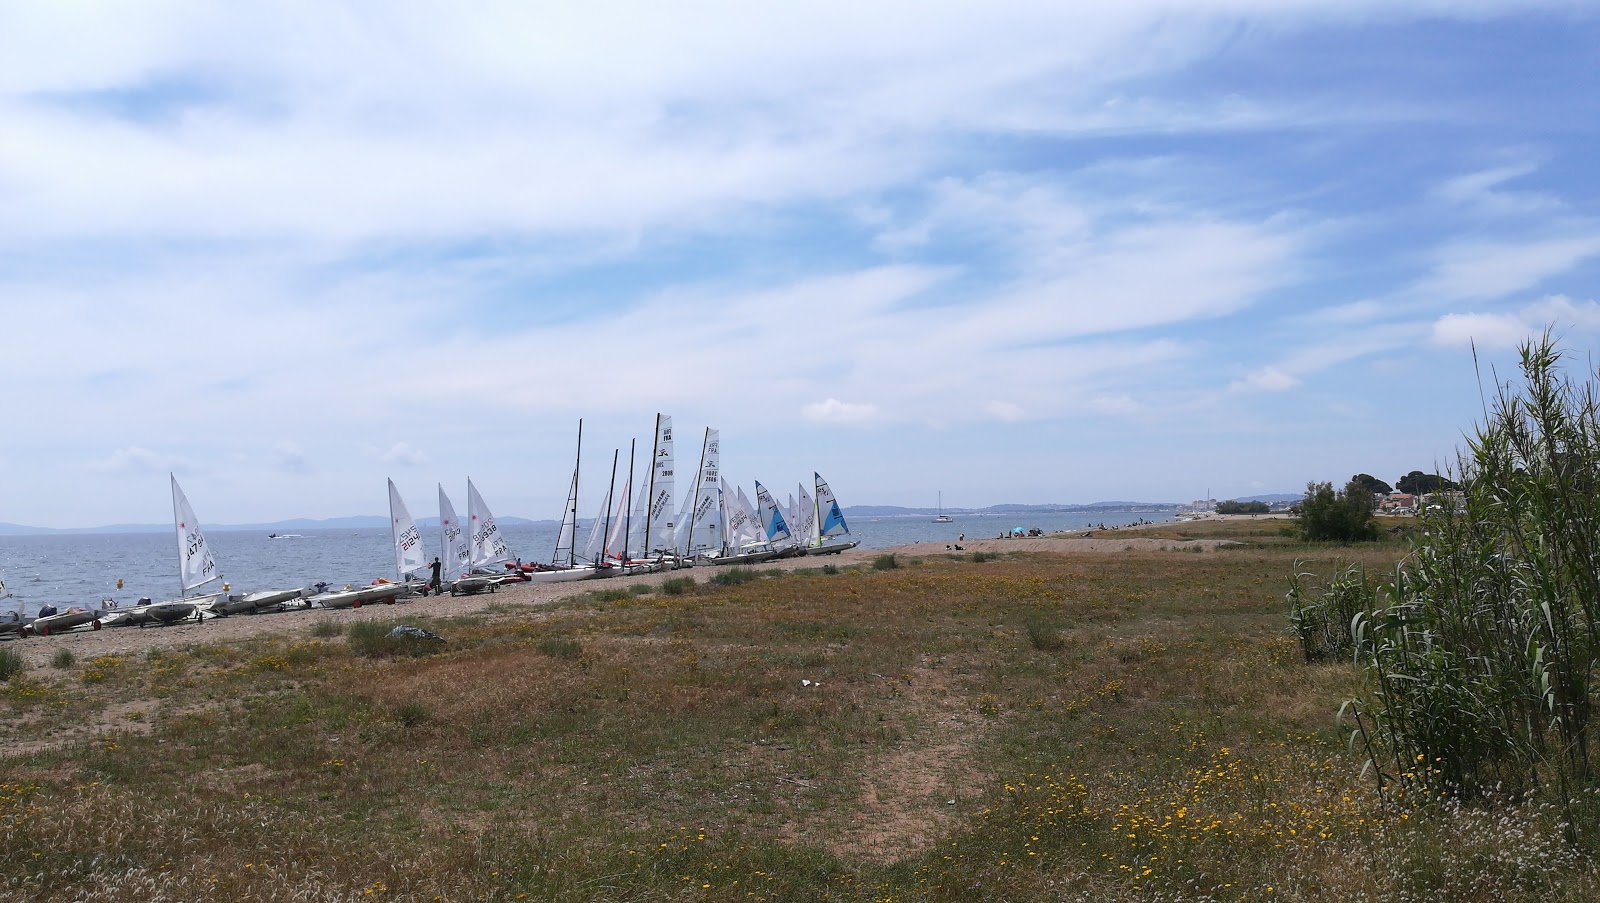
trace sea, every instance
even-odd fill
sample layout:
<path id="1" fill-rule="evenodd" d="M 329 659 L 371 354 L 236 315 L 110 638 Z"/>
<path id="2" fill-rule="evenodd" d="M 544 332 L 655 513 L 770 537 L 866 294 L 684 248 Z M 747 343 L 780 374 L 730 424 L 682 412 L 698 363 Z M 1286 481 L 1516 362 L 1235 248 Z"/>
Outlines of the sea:
<path id="1" fill-rule="evenodd" d="M 179 597 L 177 537 L 169 533 L 0 535 L 0 577 L 13 598 L 0 599 L 0 612 L 20 611 L 31 618 L 43 604 L 93 606 L 112 598 L 125 607 L 145 597 L 159 601 Z M 339 587 L 396 575 L 391 535 L 387 528 L 312 530 L 273 538 L 267 531 L 208 529 L 205 536 L 224 581 L 234 593 L 313 586 L 320 582 Z M 956 515 L 953 523 L 935 523 L 929 515 L 848 518 L 852 536 L 868 549 L 926 543 L 941 551 L 964 535 L 968 539 L 993 538 L 1017 528 L 1049 533 L 1172 520 L 1168 513 L 1095 511 L 1038 513 L 1022 515 Z M 559 526 L 553 522 L 500 525 L 500 531 L 514 554 L 525 561 L 549 561 L 553 554 Z M 440 549 L 438 529 L 421 529 L 427 549 Z M 580 543 L 586 536 L 585 527 L 579 530 Z"/>

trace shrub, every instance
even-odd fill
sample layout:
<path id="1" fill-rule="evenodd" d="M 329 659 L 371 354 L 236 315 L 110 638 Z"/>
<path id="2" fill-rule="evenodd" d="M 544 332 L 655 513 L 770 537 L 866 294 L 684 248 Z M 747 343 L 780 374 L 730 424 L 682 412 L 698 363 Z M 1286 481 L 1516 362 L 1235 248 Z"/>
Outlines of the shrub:
<path id="1" fill-rule="evenodd" d="M 648 595 L 655 590 L 650 584 L 644 583 L 637 583 L 632 585 L 628 588 L 630 593 L 636 596 Z"/>
<path id="2" fill-rule="evenodd" d="M 1376 604 L 1376 587 L 1369 582 L 1364 569 L 1356 565 L 1338 570 L 1322 591 L 1313 597 L 1305 588 L 1305 579 L 1316 576 L 1302 571 L 1300 562 L 1296 562 L 1295 571 L 1289 578 L 1289 590 L 1285 597 L 1289 605 L 1291 625 L 1300 643 L 1305 660 L 1310 662 L 1348 657 L 1354 649 L 1353 622 L 1358 614 L 1372 610 Z"/>
<path id="3" fill-rule="evenodd" d="M 971 560 L 976 563 L 984 563 L 995 559 L 998 557 L 996 553 L 991 553 L 979 551 L 974 551 L 971 556 Z"/>
<path id="4" fill-rule="evenodd" d="M 878 556 L 873 563 L 874 570 L 886 570 L 899 568 L 899 564 L 895 554 L 892 553 Z"/>
<path id="5" fill-rule="evenodd" d="M 568 637 L 544 637 L 539 640 L 537 647 L 541 653 L 555 658 L 570 659 L 575 659 L 581 656 L 582 650 L 581 644 L 578 640 Z"/>
<path id="6" fill-rule="evenodd" d="M 64 670 L 73 667 L 76 662 L 75 656 L 71 650 L 65 648 L 61 648 L 56 650 L 51 659 L 51 663 L 53 667 Z"/>
<path id="7" fill-rule="evenodd" d="M 426 720 L 429 714 L 427 707 L 418 702 L 405 702 L 394 709 L 395 720 L 406 727 L 414 727 Z"/>
<path id="8" fill-rule="evenodd" d="M 1029 617 L 1025 623 L 1025 631 L 1033 648 L 1042 651 L 1057 651 L 1065 646 L 1065 640 L 1061 635 L 1057 626 L 1038 616 L 1034 615 Z"/>
<path id="9" fill-rule="evenodd" d="M 676 577 L 664 580 L 660 586 L 661 591 L 665 594 L 675 596 L 682 595 L 694 587 L 697 583 L 693 577 Z"/>
<path id="10" fill-rule="evenodd" d="M 633 598 L 633 594 L 629 590 L 618 588 L 610 588 L 601 590 L 592 591 L 589 595 L 592 601 L 599 603 L 625 601 Z"/>
<path id="11" fill-rule="evenodd" d="M 839 573 L 839 568 L 835 565 L 830 563 L 822 566 L 821 571 L 822 575 L 835 575 Z"/>
<path id="12" fill-rule="evenodd" d="M 712 576 L 710 582 L 720 586 L 733 586 L 753 582 L 761 579 L 761 575 L 752 569 L 741 567 L 735 567 L 721 570 Z"/>
<path id="13" fill-rule="evenodd" d="M 1377 532 L 1372 520 L 1373 496 L 1353 482 L 1335 493 L 1330 482 L 1312 482 L 1308 484 L 1305 498 L 1297 507 L 1301 532 L 1305 539 L 1316 542 L 1328 541 L 1347 542 L 1373 540 L 1377 538 Z"/>
<path id="14" fill-rule="evenodd" d="M 0 649 L 0 681 L 7 681 L 13 676 L 21 673 L 26 670 L 26 661 L 19 653 L 11 649 Z"/>
<path id="15" fill-rule="evenodd" d="M 337 621 L 325 618 L 314 623 L 311 630 L 313 636 L 324 638 L 339 637 L 344 631 L 343 625 Z"/>

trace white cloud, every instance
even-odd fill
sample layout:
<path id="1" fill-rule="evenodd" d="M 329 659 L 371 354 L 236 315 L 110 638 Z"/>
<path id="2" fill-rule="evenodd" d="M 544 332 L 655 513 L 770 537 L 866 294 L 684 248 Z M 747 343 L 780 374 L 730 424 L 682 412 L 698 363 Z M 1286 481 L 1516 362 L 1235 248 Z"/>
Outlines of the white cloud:
<path id="1" fill-rule="evenodd" d="M 1280 392 L 1289 390 L 1301 385 L 1301 379 L 1274 366 L 1266 366 L 1255 371 L 1245 377 L 1230 384 L 1229 391 L 1244 392 Z"/>
<path id="2" fill-rule="evenodd" d="M 287 441 L 275 442 L 273 449 L 276 465 L 279 469 L 287 473 L 298 474 L 311 473 L 310 461 L 298 443 Z"/>
<path id="3" fill-rule="evenodd" d="M 1521 161 L 1467 174 L 1446 181 L 1437 188 L 1436 193 L 1445 200 L 1477 209 L 1496 215 L 1519 215 L 1535 213 L 1547 213 L 1565 206 L 1555 196 L 1539 192 L 1506 190 L 1501 186 L 1538 171 L 1537 162 Z"/>
<path id="4" fill-rule="evenodd" d="M 805 405 L 802 409 L 802 414 L 808 419 L 816 422 L 854 424 L 866 423 L 877 419 L 879 414 L 877 407 L 869 403 L 854 403 L 844 402 L 834 398 L 829 398 L 824 401 Z"/>
<path id="5" fill-rule="evenodd" d="M 429 463 L 429 456 L 421 450 L 412 448 L 407 442 L 401 441 L 396 443 L 381 455 L 379 459 L 382 463 L 393 464 L 404 467 L 418 467 Z"/>
<path id="6" fill-rule="evenodd" d="M 985 412 L 991 417 L 999 421 L 1014 423 L 1024 419 L 1025 413 L 1021 406 L 1011 402 L 991 400 L 984 407 Z"/>
<path id="7" fill-rule="evenodd" d="M 1564 296 L 1551 296 L 1512 312 L 1451 313 L 1440 317 L 1433 323 L 1429 341 L 1437 347 L 1464 347 L 1470 345 L 1491 349 L 1509 349 L 1538 336 L 1548 327 L 1558 335 L 1573 327 L 1589 334 L 1600 330 L 1600 305 L 1593 301 L 1577 303 Z"/>
<path id="8" fill-rule="evenodd" d="M 1457 244 L 1444 249 L 1433 274 L 1420 285 L 1422 294 L 1444 301 L 1496 299 L 1535 287 L 1546 279 L 1569 271 L 1581 262 L 1600 254 L 1600 231 L 1569 236 L 1518 242 L 1477 242 Z"/>
<path id="9" fill-rule="evenodd" d="M 1144 408 L 1139 402 L 1130 396 L 1123 394 L 1118 395 L 1104 395 L 1093 398 L 1089 403 L 1089 408 L 1098 413 L 1113 416 L 1132 416 L 1142 413 Z"/>

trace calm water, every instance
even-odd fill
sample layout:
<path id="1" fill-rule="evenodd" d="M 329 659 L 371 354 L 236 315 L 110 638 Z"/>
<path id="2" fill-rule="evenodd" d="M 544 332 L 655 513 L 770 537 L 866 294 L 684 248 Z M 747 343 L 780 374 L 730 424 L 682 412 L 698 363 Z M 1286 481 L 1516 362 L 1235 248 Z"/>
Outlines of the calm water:
<path id="1" fill-rule="evenodd" d="M 28 616 L 47 602 L 62 607 L 113 598 L 126 605 L 139 598 L 168 599 L 178 595 L 176 538 L 166 533 L 0 537 L 0 570 L 15 598 L 0 601 L 0 610 L 11 611 L 20 603 Z M 308 531 L 300 538 L 270 539 L 265 532 L 208 530 L 206 536 L 219 570 L 235 592 L 302 587 L 321 581 L 338 586 L 395 576 L 390 531 L 379 529 Z M 1017 517 L 958 515 L 953 523 L 937 524 L 929 516 L 849 518 L 852 532 L 867 549 L 923 542 L 951 544 L 964 532 L 969 539 L 990 538 L 1017 526 L 1054 532 L 1101 524 L 1108 526 L 1170 519 L 1170 514 L 1120 513 L 1072 514 L 1068 513 Z M 558 528 L 553 524 L 500 526 L 512 553 L 526 560 L 550 560 Z M 421 530 L 428 549 L 437 550 L 440 542 L 437 530 Z M 587 538 L 586 528 L 579 531 L 580 544 Z"/>

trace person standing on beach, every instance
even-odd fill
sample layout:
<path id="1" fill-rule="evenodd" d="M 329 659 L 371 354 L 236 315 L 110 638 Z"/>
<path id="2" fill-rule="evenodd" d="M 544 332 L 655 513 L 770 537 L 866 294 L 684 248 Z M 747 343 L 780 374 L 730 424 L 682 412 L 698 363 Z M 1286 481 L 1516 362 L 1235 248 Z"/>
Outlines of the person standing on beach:
<path id="1" fill-rule="evenodd" d="M 434 594 L 437 595 L 441 594 L 441 571 L 442 567 L 440 558 L 436 556 L 431 563 L 431 578 L 430 585 Z"/>

